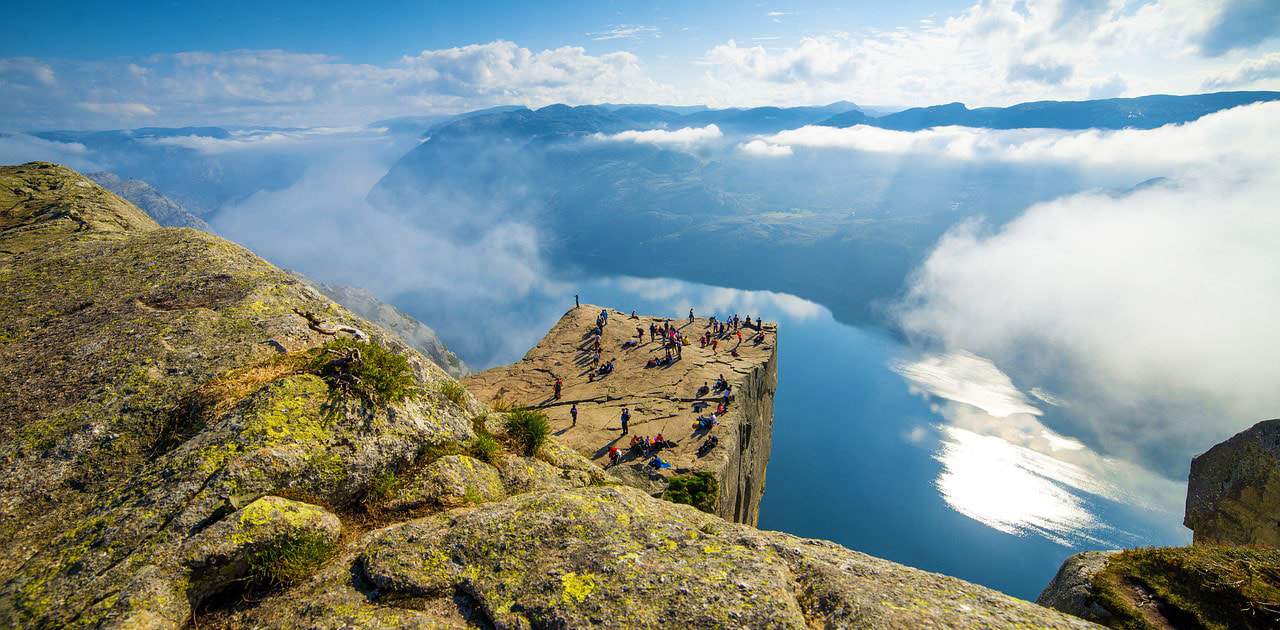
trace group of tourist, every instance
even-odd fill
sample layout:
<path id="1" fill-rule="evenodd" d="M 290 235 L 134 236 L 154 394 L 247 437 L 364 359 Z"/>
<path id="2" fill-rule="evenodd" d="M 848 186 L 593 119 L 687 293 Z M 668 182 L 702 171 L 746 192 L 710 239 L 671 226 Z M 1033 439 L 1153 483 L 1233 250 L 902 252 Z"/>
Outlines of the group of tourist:
<path id="1" fill-rule="evenodd" d="M 732 356 L 738 356 L 738 347 L 744 342 L 744 330 L 753 329 L 752 341 L 758 345 L 765 340 L 762 318 L 741 317 L 736 313 L 723 321 L 714 316 L 709 318 L 707 327 L 699 338 L 700 346 L 716 352 L 719 342 L 735 338 L 737 343 L 731 350 Z M 695 433 L 710 434 L 727 411 L 733 399 L 733 388 L 721 373 L 713 385 L 706 382 L 696 391 L 693 407 L 695 414 L 700 414 L 714 403 L 714 410 L 696 417 L 694 424 Z M 650 340 L 664 344 L 665 358 L 650 357 L 645 367 L 658 367 L 672 364 L 682 358 L 682 348 L 691 342 L 668 318 L 659 322 L 650 322 L 648 329 L 637 325 L 635 339 L 624 342 L 624 349 L 644 345 L 646 331 Z M 615 358 L 601 363 L 603 349 L 601 341 L 610 316 L 603 308 L 596 316 L 594 326 L 589 332 L 586 343 L 579 347 L 589 353 L 588 379 L 592 381 L 610 374 L 615 370 Z M 649 466 L 655 469 L 670 468 L 670 463 L 660 457 L 657 452 L 665 448 L 674 448 L 677 444 L 660 434 L 654 436 L 632 435 L 626 450 L 636 458 L 649 458 Z M 697 457 L 704 457 L 719 445 L 719 436 L 709 435 L 697 449 Z M 629 435 L 631 416 L 630 408 L 623 406 L 619 416 L 621 436 Z M 612 444 L 607 451 L 609 465 L 617 465 L 622 459 L 625 451 Z M 560 400 L 563 388 L 563 379 L 556 376 L 553 385 L 553 399 Z M 575 402 L 570 409 L 573 427 L 577 424 L 578 409 Z M 690 308 L 688 318 L 690 323 L 695 322 L 694 311 Z M 640 319 L 633 311 L 630 319 Z"/>

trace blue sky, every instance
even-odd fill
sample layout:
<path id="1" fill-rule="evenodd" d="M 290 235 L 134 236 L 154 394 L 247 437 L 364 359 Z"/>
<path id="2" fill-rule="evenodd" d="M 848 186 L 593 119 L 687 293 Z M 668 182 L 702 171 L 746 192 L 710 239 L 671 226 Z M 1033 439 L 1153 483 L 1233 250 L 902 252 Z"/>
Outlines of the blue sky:
<path id="1" fill-rule="evenodd" d="M 1280 2 L 1262 0 L 902 0 L 894 2 L 776 2 L 380 3 L 372 9 L 352 3 L 255 2 L 205 3 L 26 3 L 7 8 L 0 35 L 0 129 L 91 128 L 191 124 L 353 125 L 391 116 L 453 112 L 501 104 L 648 102 L 734 106 L 817 104 L 846 99 L 867 105 L 925 105 L 959 100 L 978 107 L 1041 99 L 1076 99 L 1221 90 L 1280 88 Z"/>

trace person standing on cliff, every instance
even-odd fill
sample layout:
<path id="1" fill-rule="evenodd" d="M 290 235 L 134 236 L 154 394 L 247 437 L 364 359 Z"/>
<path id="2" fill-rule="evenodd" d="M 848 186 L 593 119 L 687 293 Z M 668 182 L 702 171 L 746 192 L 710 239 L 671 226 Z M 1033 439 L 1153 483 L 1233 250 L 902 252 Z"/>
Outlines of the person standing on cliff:
<path id="1" fill-rule="evenodd" d="M 693 308 L 690 308 L 689 311 L 688 319 L 690 323 L 694 323 L 693 322 L 695 318 L 694 316 L 694 312 Z"/>
<path id="2" fill-rule="evenodd" d="M 571 420 L 572 418 L 571 426 L 576 426 L 578 415 L 578 409 L 575 402 L 573 403 L 570 410 Z"/>
<path id="3" fill-rule="evenodd" d="M 580 307 L 579 295 L 575 293 L 575 309 Z"/>
<path id="4" fill-rule="evenodd" d="M 561 397 L 563 382 L 562 378 L 557 377 L 554 382 L 554 399 L 558 401 Z"/>
<path id="5" fill-rule="evenodd" d="M 629 430 L 630 413 L 628 408 L 624 407 L 621 412 L 621 425 L 622 435 L 628 434 Z"/>

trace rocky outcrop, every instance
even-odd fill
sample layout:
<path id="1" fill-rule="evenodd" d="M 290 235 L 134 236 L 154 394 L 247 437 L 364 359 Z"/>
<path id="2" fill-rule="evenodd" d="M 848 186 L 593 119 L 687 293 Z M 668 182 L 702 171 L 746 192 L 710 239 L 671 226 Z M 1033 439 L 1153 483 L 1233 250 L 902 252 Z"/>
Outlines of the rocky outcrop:
<path id="1" fill-rule="evenodd" d="M 1108 558 L 1119 551 L 1090 551 L 1076 554 L 1068 558 L 1063 564 L 1053 579 L 1037 598 L 1036 603 L 1094 622 L 1106 625 L 1115 620 L 1115 616 L 1099 602 L 1097 589 L 1093 583 L 1094 578 L 1106 566 Z"/>
<path id="2" fill-rule="evenodd" d="M 520 362 L 467 377 L 464 382 L 475 395 L 488 402 L 546 409 L 561 441 L 605 466 L 610 445 L 626 450 L 631 435 L 662 436 L 678 444 L 659 453 L 674 466 L 659 472 L 647 467 L 647 458 L 629 452 L 612 472 L 624 482 L 660 496 L 672 475 L 703 471 L 715 476 L 717 488 L 715 513 L 731 521 L 756 524 L 772 442 L 773 398 L 777 383 L 777 326 L 766 322 L 763 341 L 754 342 L 755 329 L 743 329 L 744 341 L 739 346 L 736 335 L 718 342 L 718 348 L 701 347 L 697 340 L 709 326 L 706 318 L 672 320 L 689 341 L 679 360 L 668 366 L 648 367 L 649 359 L 665 359 L 665 349 L 647 335 L 651 324 L 663 325 L 665 318 L 631 315 L 611 309 L 601 342 L 600 364 L 616 359 L 614 372 L 602 378 L 592 373 L 591 350 L 595 339 L 587 335 L 602 307 L 584 304 L 567 312 Z M 712 391 L 699 397 L 698 389 L 723 375 L 732 388 L 733 402 L 712 431 L 697 430 L 696 419 L 713 411 L 719 397 Z M 631 412 L 630 435 L 622 437 L 619 417 L 624 407 Z M 554 378 L 565 381 L 561 399 L 552 399 Z M 700 456 L 699 449 L 713 435 L 719 443 Z M 580 413 L 574 425 L 568 411 L 575 403 Z M 645 341 L 637 344 L 637 326 L 645 331 Z"/>
<path id="3" fill-rule="evenodd" d="M 240 247 L 194 230 L 161 228 L 135 208 L 67 168 L 38 163 L 0 169 L 0 399 L 0 600 L 0 626 L 24 628 L 350 627 L 636 626 L 1077 628 L 1087 623 L 956 579 L 903 567 L 827 543 L 756 530 L 616 484 L 584 455 L 551 440 L 529 457 L 516 454 L 500 420 L 422 355 Z"/>
<path id="4" fill-rule="evenodd" d="M 1184 524 L 1194 531 L 1194 543 L 1243 544 L 1259 544 L 1280 547 L 1280 418 L 1261 422 L 1206 451 L 1192 460 L 1189 478 Z"/>
<path id="5" fill-rule="evenodd" d="M 1280 419 L 1261 422 L 1193 459 L 1189 478 L 1185 524 L 1194 531 L 1194 544 L 1188 547 L 1146 548 L 1101 552 L 1086 552 L 1069 557 L 1036 602 L 1071 614 L 1117 628 L 1280 628 L 1280 574 L 1275 569 L 1280 566 L 1280 526 L 1276 519 L 1280 511 Z"/>
<path id="6" fill-rule="evenodd" d="M 688 507 L 657 500 L 634 488 L 618 486 L 527 494 L 472 510 L 456 510 L 369 532 L 349 555 L 297 590 L 291 599 L 275 598 L 236 620 L 242 625 L 274 627 L 407 627 L 448 622 L 463 626 L 471 616 L 500 627 L 577 628 L 581 627 L 922 628 L 1086 628 L 1091 624 L 956 579 L 917 570 L 850 551 L 832 543 L 803 539 L 731 523 Z M 363 592 L 353 584 L 368 584 Z M 353 581 L 350 566 L 359 572 Z"/>

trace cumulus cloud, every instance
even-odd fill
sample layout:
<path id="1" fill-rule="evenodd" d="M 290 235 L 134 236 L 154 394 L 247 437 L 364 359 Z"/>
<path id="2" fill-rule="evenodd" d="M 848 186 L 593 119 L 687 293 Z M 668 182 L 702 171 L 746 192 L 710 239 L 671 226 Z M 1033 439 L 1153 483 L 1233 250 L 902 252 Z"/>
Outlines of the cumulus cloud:
<path id="1" fill-rule="evenodd" d="M 1231 70 L 1223 74 L 1211 77 L 1204 82 L 1204 89 L 1217 89 L 1247 86 L 1260 82 L 1269 80 L 1280 79 L 1280 52 L 1265 55 L 1259 58 L 1246 60 Z"/>
<path id="2" fill-rule="evenodd" d="M 1218 56 L 1237 48 L 1248 48 L 1280 34 L 1280 5 L 1272 0 L 1226 0 L 1221 6 L 1219 13 L 1213 18 L 1202 36 L 1201 46 L 1205 54 L 1212 56 Z"/>
<path id="3" fill-rule="evenodd" d="M 1097 99 L 1114 98 L 1124 95 L 1127 89 L 1127 83 L 1121 76 L 1113 74 L 1112 76 L 1104 80 L 1096 82 L 1089 86 L 1088 98 L 1092 99 Z"/>
<path id="4" fill-rule="evenodd" d="M 347 63 L 333 56 L 277 50 L 198 51 L 99 61 L 0 59 L 0 85 L 15 88 L 7 106 L 6 123 L 28 127 L 94 127 L 127 125 L 134 116 L 154 114 L 168 125 L 221 123 L 272 124 L 282 126 L 313 126 L 319 124 L 361 124 L 377 118 L 413 113 L 457 111 L 501 104 L 545 105 L 557 102 L 643 101 L 666 100 L 671 90 L 647 77 L 637 56 L 625 52 L 591 55 L 578 46 L 535 51 L 502 40 L 489 43 L 423 51 L 384 65 Z"/>
<path id="5" fill-rule="evenodd" d="M 711 124 L 704 127 L 689 127 L 672 130 L 661 129 L 639 130 L 631 130 L 608 135 L 602 134 L 596 134 L 592 137 L 600 141 L 627 142 L 684 148 L 686 149 L 722 138 L 723 134 L 717 125 Z"/>
<path id="6" fill-rule="evenodd" d="M 1055 139 L 1025 153 L 1053 154 L 1103 168 L 1132 159 L 1149 159 L 1169 171 L 1169 183 L 1139 187 L 1125 194 L 1092 191 L 1036 205 L 1014 221 L 993 232 L 971 222 L 944 236 L 914 277 L 898 320 L 917 343 L 982 355 L 1016 377 L 1040 385 L 1070 402 L 1056 422 L 1103 454 L 1137 461 L 1173 479 L 1184 479 L 1190 456 L 1259 420 L 1274 416 L 1280 397 L 1274 385 L 1275 356 L 1280 356 L 1280 331 L 1270 315 L 1280 309 L 1280 220 L 1273 209 L 1280 192 L 1280 150 L 1270 139 L 1280 132 L 1280 105 L 1238 108 L 1185 125 L 1149 131 Z"/>
<path id="7" fill-rule="evenodd" d="M 824 102 L 840 99 L 874 103 L 930 104 L 945 100 L 959 100 L 978 105 L 1005 105 L 1021 101 L 1115 96 L 1124 91 L 1143 93 L 1195 92 L 1208 77 L 1224 73 L 1229 59 L 1206 57 L 1202 42 L 1214 19 L 1242 15 L 1235 5 L 1266 5 L 1265 19 L 1277 11 L 1265 0 L 1231 0 L 1224 9 L 1220 3 L 1195 0 L 996 0 L 977 2 L 953 16 L 883 31 L 812 38 L 790 47 L 745 47 L 732 40 L 709 49 L 703 59 L 711 104 L 741 103 Z M 1254 33 L 1269 29 L 1261 18 L 1250 25 L 1250 33 L 1224 36 L 1235 45 L 1247 46 Z"/>
<path id="8" fill-rule="evenodd" d="M 1007 78 L 1011 81 L 1028 81 L 1042 83 L 1048 85 L 1060 85 L 1072 75 L 1073 67 L 1068 64 L 1055 62 L 1051 60 L 1040 60 L 1032 62 L 1016 62 L 1009 65 L 1007 72 Z"/>
<path id="9" fill-rule="evenodd" d="M 713 48 L 707 53 L 704 63 L 727 73 L 778 83 L 801 82 L 825 82 L 842 81 L 853 77 L 856 69 L 856 52 L 829 37 L 803 38 L 799 46 L 775 51 L 767 50 L 762 46 L 741 47 L 733 40 Z"/>

